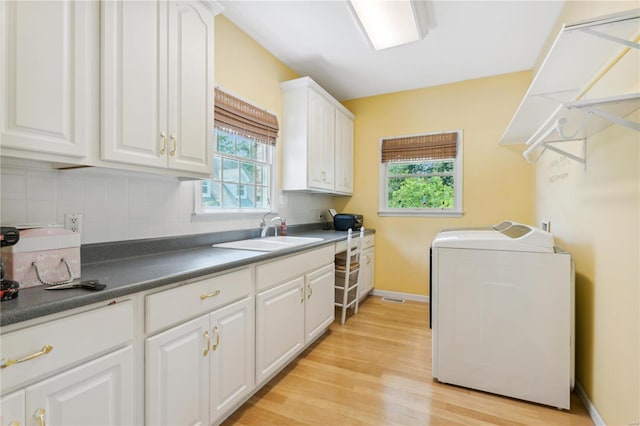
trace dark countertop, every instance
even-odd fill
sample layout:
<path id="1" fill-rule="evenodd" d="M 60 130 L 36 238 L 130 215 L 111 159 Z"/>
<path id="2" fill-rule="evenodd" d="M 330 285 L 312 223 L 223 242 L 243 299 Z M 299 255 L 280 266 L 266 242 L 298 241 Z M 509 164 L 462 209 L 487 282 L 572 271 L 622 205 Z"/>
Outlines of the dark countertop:
<path id="1" fill-rule="evenodd" d="M 309 237 L 321 237 L 322 241 L 272 252 L 265 252 L 211 247 L 215 243 L 256 237 L 255 231 L 236 231 L 219 233 L 97 244 L 82 247 L 81 254 L 82 258 L 81 281 L 96 280 L 108 286 L 104 290 L 96 291 L 81 289 L 46 290 L 44 286 L 21 288 L 16 299 L 2 302 L 0 306 L 0 327 L 28 320 L 174 283 L 197 278 L 254 263 L 316 248 L 347 239 L 347 232 L 331 230 L 306 229 L 302 226 L 295 232 L 290 225 L 289 235 Z M 367 234 L 375 231 L 367 230 Z"/>

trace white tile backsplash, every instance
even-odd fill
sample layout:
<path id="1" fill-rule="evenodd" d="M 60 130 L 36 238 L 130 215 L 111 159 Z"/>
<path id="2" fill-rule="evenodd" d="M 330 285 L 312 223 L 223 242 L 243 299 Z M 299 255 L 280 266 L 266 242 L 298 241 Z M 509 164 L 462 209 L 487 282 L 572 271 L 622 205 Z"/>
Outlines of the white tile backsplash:
<path id="1" fill-rule="evenodd" d="M 3 163 L 0 173 L 0 221 L 3 225 L 28 224 L 64 224 L 64 213 L 79 213 L 83 215 L 83 243 L 91 243 L 233 230 L 258 228 L 260 215 L 211 215 L 194 217 L 194 187 L 198 181 L 181 181 L 176 178 L 159 175 L 132 173 L 93 168 L 60 171 L 43 168 L 41 163 L 9 165 Z M 319 215 L 332 205 L 332 196 L 302 193 L 279 193 L 277 198 L 275 211 L 292 225 L 304 223 L 319 222 Z"/>

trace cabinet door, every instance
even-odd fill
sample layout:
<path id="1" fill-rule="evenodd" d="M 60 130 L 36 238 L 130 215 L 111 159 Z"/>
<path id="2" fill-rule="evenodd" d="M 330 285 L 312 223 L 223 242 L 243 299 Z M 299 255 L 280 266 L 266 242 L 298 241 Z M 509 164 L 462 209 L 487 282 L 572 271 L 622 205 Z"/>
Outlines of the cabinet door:
<path id="1" fill-rule="evenodd" d="M 213 138 L 214 90 L 214 17 L 211 11 L 197 2 L 190 1 L 168 2 L 169 18 L 169 59 L 168 63 L 169 101 L 169 143 L 168 150 L 169 168 L 211 174 L 211 154 Z"/>
<path id="2" fill-rule="evenodd" d="M 370 247 L 362 251 L 360 258 L 360 268 L 359 272 L 360 278 L 358 289 L 360 299 L 364 298 L 374 287 L 374 264 L 375 260 L 374 255 L 374 248 Z"/>
<path id="3" fill-rule="evenodd" d="M 10 425 L 8 426 L 17 425 L 25 425 L 25 394 L 24 390 L 22 390 L 5 396 L 0 399 L 0 425 Z"/>
<path id="4" fill-rule="evenodd" d="M 130 346 L 84 364 L 31 386 L 26 389 L 26 424 L 31 425 L 47 424 L 58 425 L 127 425 L 134 423 L 133 402 L 134 398 L 133 371 L 133 351 Z"/>
<path id="5" fill-rule="evenodd" d="M 333 191 L 334 187 L 334 139 L 335 117 L 335 109 L 331 103 L 318 93 L 313 90 L 309 89 L 309 112 L 308 141 L 309 145 L 308 150 L 308 184 L 310 188 L 321 189 Z"/>
<path id="6" fill-rule="evenodd" d="M 167 120 L 167 56 L 166 41 L 167 3 L 162 1 L 137 1 L 112 0 L 102 2 L 102 18 L 101 141 L 101 157 L 105 160 L 157 167 L 167 167 L 166 153 L 169 143 Z"/>
<path id="7" fill-rule="evenodd" d="M 305 343 L 308 343 L 320 334 L 333 322 L 335 313 L 334 306 L 334 286 L 335 282 L 334 265 L 331 264 L 306 276 L 305 335 Z"/>
<path id="8" fill-rule="evenodd" d="M 304 345 L 304 302 L 305 298 L 304 283 L 304 276 L 257 294 L 256 299 L 256 383 L 259 384 L 287 363 Z"/>
<path id="9" fill-rule="evenodd" d="M 72 157 L 85 157 L 87 152 L 86 146 L 93 140 L 91 107 L 92 87 L 95 82 L 92 76 L 92 52 L 98 34 L 90 18 L 97 3 L 81 1 L 2 1 L 0 5 L 0 52 L 3 70 L 0 74 L 0 144 L 4 148 L 15 148 L 20 150 L 56 154 Z"/>
<path id="10" fill-rule="evenodd" d="M 254 331 L 253 298 L 249 297 L 218 310 L 210 315 L 210 328 L 212 348 L 210 354 L 210 364 L 211 368 L 210 381 L 211 421 L 215 421 L 249 393 L 253 390 L 254 378 Z"/>
<path id="11" fill-rule="evenodd" d="M 209 416 L 209 350 L 210 335 L 208 314 L 147 339 L 145 347 L 145 420 L 147 424 L 180 425 L 189 425 L 208 424 Z"/>
<path id="12" fill-rule="evenodd" d="M 353 194 L 353 165 L 354 161 L 353 146 L 353 121 L 339 110 L 336 110 L 335 135 L 335 190 L 340 193 L 349 194 Z"/>

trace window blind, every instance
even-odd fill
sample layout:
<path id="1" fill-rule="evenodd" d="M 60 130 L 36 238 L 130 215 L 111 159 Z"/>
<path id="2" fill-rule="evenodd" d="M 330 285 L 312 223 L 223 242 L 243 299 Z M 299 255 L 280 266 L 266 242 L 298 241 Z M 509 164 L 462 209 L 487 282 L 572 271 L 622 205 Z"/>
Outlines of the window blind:
<path id="1" fill-rule="evenodd" d="M 443 133 L 384 139 L 382 140 L 381 154 L 382 162 L 398 162 L 413 161 L 456 158 L 457 154 L 457 150 L 458 132 L 450 132 L 448 133 Z"/>
<path id="2" fill-rule="evenodd" d="M 215 97 L 214 125 L 217 129 L 228 132 L 238 134 L 261 143 L 271 145 L 275 145 L 279 128 L 277 117 L 273 114 L 248 103 L 217 88 L 215 88 Z"/>

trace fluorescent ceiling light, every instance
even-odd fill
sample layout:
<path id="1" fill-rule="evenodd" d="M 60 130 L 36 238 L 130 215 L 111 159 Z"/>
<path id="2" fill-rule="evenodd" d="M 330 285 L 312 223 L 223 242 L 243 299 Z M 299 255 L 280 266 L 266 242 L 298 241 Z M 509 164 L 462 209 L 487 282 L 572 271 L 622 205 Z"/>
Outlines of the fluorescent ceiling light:
<path id="1" fill-rule="evenodd" d="M 427 32 L 424 23 L 424 0 L 351 0 L 350 3 L 357 19 L 366 35 L 375 49 L 379 50 L 421 40 Z"/>

